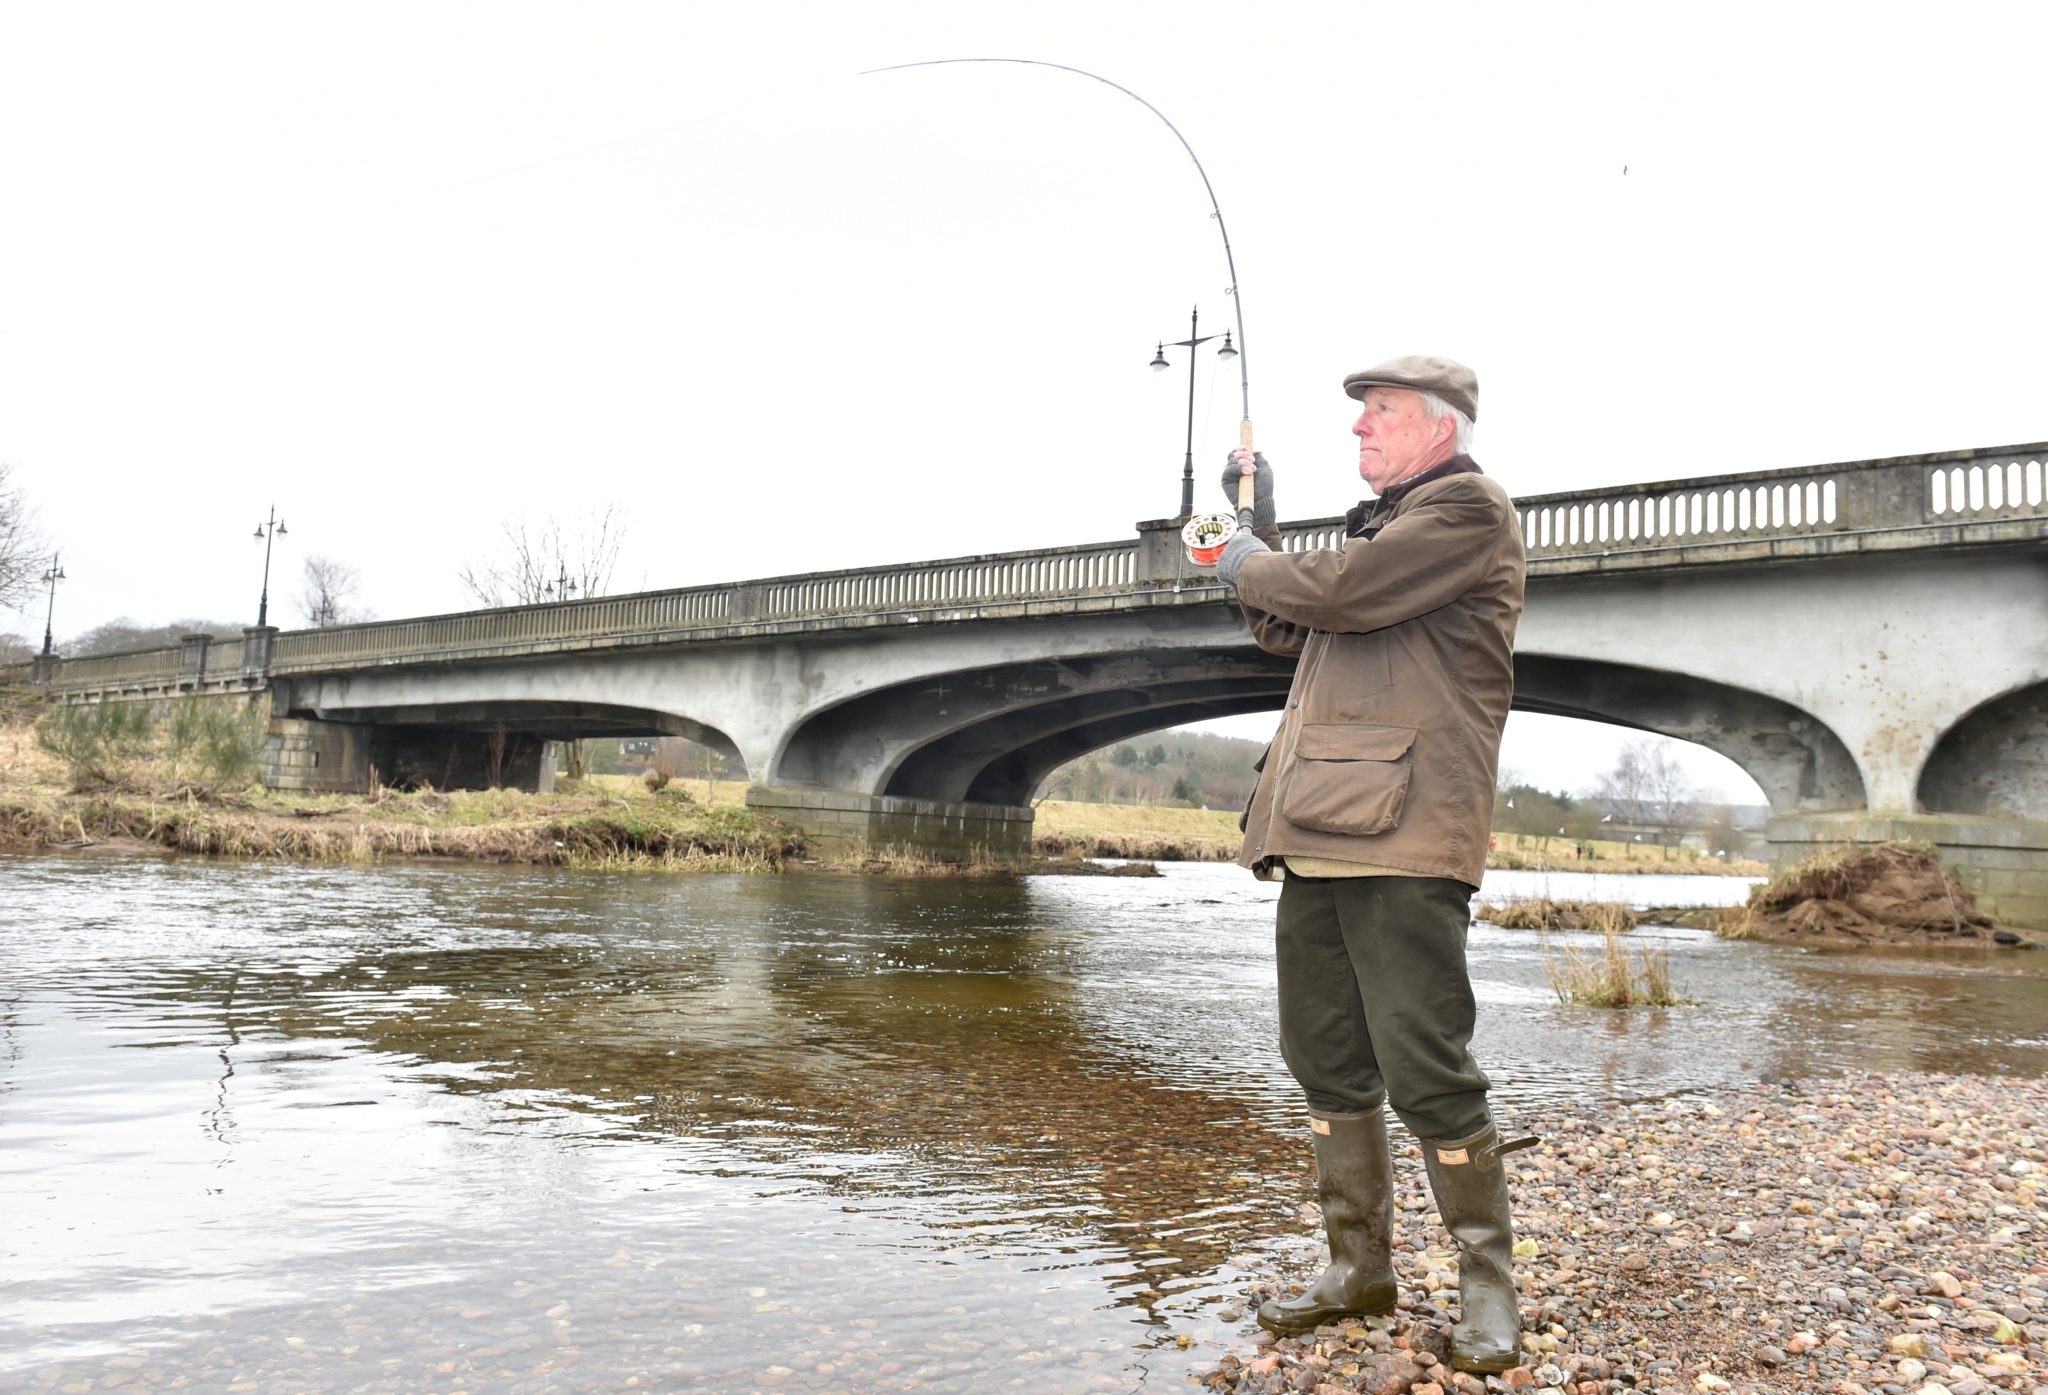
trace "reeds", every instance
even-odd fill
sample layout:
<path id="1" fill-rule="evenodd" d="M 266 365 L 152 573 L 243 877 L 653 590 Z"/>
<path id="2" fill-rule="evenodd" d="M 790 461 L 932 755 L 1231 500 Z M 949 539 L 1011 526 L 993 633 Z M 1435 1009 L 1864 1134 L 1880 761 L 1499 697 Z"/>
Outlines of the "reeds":
<path id="1" fill-rule="evenodd" d="M 1673 1006 L 1687 1001 L 1673 993 L 1667 952 L 1641 949 L 1631 965 L 1629 953 L 1622 947 L 1617 931 L 1605 932 L 1603 953 L 1594 957 L 1570 945 L 1553 946 L 1546 936 L 1542 946 L 1546 977 L 1560 1004 L 1620 1008 L 1639 1006 Z"/>
<path id="2" fill-rule="evenodd" d="M 1474 908 L 1474 916 L 1504 929 L 1565 930 L 1588 930 L 1611 934 L 1629 932 L 1640 924 L 1642 916 L 1624 903 L 1560 900 L 1544 897 L 1497 904 L 1481 904 Z"/>
<path id="3" fill-rule="evenodd" d="M 159 799 L 112 794 L 66 799 L 38 796 L 0 798 L 0 844 L 31 848 L 125 841 L 208 855 L 353 862 L 426 857 L 583 867 L 737 871 L 776 870 L 805 851 L 801 836 L 779 823 L 730 806 L 708 810 L 664 800 L 590 810 L 502 790 L 466 795 L 384 793 L 374 804 L 362 799 L 258 796 L 240 800 Z"/>

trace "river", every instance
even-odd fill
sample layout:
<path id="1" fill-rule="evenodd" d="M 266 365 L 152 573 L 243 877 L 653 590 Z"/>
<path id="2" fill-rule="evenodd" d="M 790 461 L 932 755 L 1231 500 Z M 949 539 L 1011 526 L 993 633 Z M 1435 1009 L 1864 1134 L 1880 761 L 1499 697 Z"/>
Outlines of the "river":
<path id="1" fill-rule="evenodd" d="M 1046 877 L 1007 881 L 814 876 L 692 877 L 433 865 L 355 868 L 129 857 L 9 857 L 0 866 L 0 1388 L 244 1391 L 1005 1391 L 1172 1390 L 1242 1336 L 1237 1280 L 1253 1256 L 1302 1242 L 1307 1155 L 1294 1092 L 1273 1046 L 1270 888 L 1225 865 L 1166 864 L 1162 878 Z M 1540 1132 L 1546 1105 L 1700 1091 L 1731 1082 L 1872 1068 L 2043 1075 L 2048 1063 L 2048 954 L 1805 951 L 1648 926 L 1629 942 L 1666 953 L 1684 1007 L 1623 1013 L 1560 1006 L 1546 985 L 1541 938 L 1478 924 L 1470 937 L 1482 1056 L 1504 1121 Z M 1494 874 L 1485 895 L 1604 895 L 1657 906 L 1742 898 L 1734 879 Z"/>

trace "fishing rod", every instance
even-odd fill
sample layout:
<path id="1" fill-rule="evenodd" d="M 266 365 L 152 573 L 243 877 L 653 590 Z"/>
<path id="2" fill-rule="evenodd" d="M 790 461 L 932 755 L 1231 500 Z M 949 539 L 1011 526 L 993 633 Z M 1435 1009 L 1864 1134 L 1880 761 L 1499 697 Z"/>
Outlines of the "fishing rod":
<path id="1" fill-rule="evenodd" d="M 1072 66 L 1039 60 L 999 58 L 953 58 L 900 64 L 862 71 L 862 76 L 922 67 L 972 63 L 1007 63 L 1048 68 L 1073 73 L 1107 85 L 1140 103 L 1162 121 L 1179 141 L 1198 171 L 1212 207 L 1212 217 L 1217 221 L 1230 278 L 1227 293 L 1232 300 L 1235 314 L 1243 412 L 1240 429 L 1240 443 L 1243 449 L 1253 449 L 1252 424 L 1249 403 L 1247 338 L 1232 251 L 1221 209 L 1209 177 L 1185 136 L 1156 106 L 1132 90 L 1098 74 Z M 1253 507 L 1254 475 L 1245 475 L 1240 478 L 1238 500 L 1240 510 Z"/>

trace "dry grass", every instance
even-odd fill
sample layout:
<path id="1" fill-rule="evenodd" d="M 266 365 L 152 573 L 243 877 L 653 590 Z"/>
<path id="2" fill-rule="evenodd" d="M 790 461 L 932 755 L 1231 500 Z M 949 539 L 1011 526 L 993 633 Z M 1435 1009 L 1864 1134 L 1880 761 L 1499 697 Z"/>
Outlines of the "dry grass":
<path id="1" fill-rule="evenodd" d="M 1561 1004 L 1622 1008 L 1637 1006 L 1673 1006 L 1687 1001 L 1672 992 L 1667 952 L 1640 950 L 1633 965 L 1616 932 L 1610 930 L 1603 935 L 1604 950 L 1596 957 L 1568 945 L 1553 947 L 1546 937 L 1543 948 L 1546 978 Z"/>
<path id="2" fill-rule="evenodd" d="M 1592 840 L 1581 843 L 1589 855 L 1580 858 L 1574 851 L 1575 839 L 1560 835 L 1545 838 L 1502 832 L 1493 835 L 1498 846 L 1488 856 L 1488 867 L 1556 871 L 1631 872 L 1682 875 L 1766 876 L 1769 863 L 1751 859 L 1717 858 L 1690 848 L 1672 848 L 1630 841 Z"/>
<path id="3" fill-rule="evenodd" d="M 1042 800 L 1036 806 L 1034 850 L 1040 858 L 1103 857 L 1160 861 L 1234 861 L 1242 843 L 1235 812 L 1228 811 Z"/>
<path id="4" fill-rule="evenodd" d="M 1474 907 L 1475 916 L 1499 927 L 1508 929 L 1561 930 L 1590 930 L 1605 933 L 1623 933 L 1635 929 L 1642 919 L 1639 913 L 1620 902 L 1588 902 L 1533 898 L 1504 904 L 1481 904 Z"/>
<path id="5" fill-rule="evenodd" d="M 499 790 L 447 794 L 383 792 L 378 798 L 293 795 L 262 791 L 217 800 L 111 793 L 72 797 L 43 791 L 0 793 L 0 845 L 28 849 L 126 843 L 221 856 L 270 857 L 339 862 L 402 858 L 437 858 L 586 867 L 737 871 L 777 870 L 805 850 L 800 835 L 771 820 L 731 807 L 708 809 L 643 795 L 637 802 L 609 796 L 544 796 Z"/>

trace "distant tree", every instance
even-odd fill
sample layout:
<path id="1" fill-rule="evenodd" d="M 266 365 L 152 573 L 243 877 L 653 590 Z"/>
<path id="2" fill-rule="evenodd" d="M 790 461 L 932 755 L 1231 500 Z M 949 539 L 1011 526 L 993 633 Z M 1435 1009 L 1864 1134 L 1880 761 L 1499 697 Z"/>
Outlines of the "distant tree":
<path id="1" fill-rule="evenodd" d="M 1163 744 L 1155 743 L 1148 750 L 1145 755 L 1145 763 L 1155 769 L 1167 761 L 1167 753 Z"/>
<path id="2" fill-rule="evenodd" d="M 297 600 L 297 609 L 310 627 L 323 628 L 370 619 L 369 614 L 354 604 L 360 585 L 360 574 L 355 567 L 324 556 L 314 555 L 305 559 L 301 585 Z"/>
<path id="3" fill-rule="evenodd" d="M 73 638 L 59 647 L 60 653 L 73 658 L 160 648 L 176 647 L 184 635 L 204 633 L 219 639 L 239 638 L 243 626 L 228 622 L 188 619 L 155 626 L 140 625 L 126 617 L 120 617 Z"/>
<path id="4" fill-rule="evenodd" d="M 1113 764 L 1119 768 L 1128 769 L 1135 767 L 1138 763 L 1139 758 L 1135 748 L 1125 744 L 1120 744 L 1112 749 L 1110 758 Z"/>
<path id="5" fill-rule="evenodd" d="M 15 663 L 31 660 L 39 651 L 39 646 L 23 635 L 11 633 L 0 633 L 0 663 Z"/>
<path id="6" fill-rule="evenodd" d="M 34 526 L 33 511 L 25 493 L 14 481 L 14 466 L 0 462 L 0 607 L 23 610 L 33 601 L 50 560 L 43 541 Z"/>
<path id="7" fill-rule="evenodd" d="M 1189 803 L 1193 802 L 1195 798 L 1194 790 L 1187 778 L 1183 776 L 1175 780 L 1172 790 L 1172 798 L 1177 801 Z"/>
<path id="8" fill-rule="evenodd" d="M 1731 856 L 1738 855 L 1747 849 L 1749 842 L 1747 835 L 1737 826 L 1735 809 L 1729 804 L 1719 804 L 1706 811 L 1705 834 L 1709 852 Z"/>
<path id="9" fill-rule="evenodd" d="M 1599 778 L 1599 794 L 1618 817 L 1637 825 L 1656 824 L 1667 829 L 1667 841 L 1689 821 L 1695 790 L 1685 771 L 1673 754 L 1667 741 L 1630 741 L 1622 747 L 1614 767 Z"/>
<path id="10" fill-rule="evenodd" d="M 523 605 L 607 594 L 625 536 L 625 525 L 615 504 L 591 512 L 565 536 L 560 518 L 551 517 L 537 526 L 516 518 L 503 523 L 504 549 L 490 561 L 462 563 L 457 580 L 481 604 L 488 607 Z"/>

